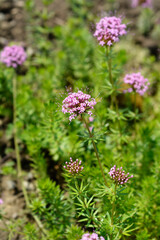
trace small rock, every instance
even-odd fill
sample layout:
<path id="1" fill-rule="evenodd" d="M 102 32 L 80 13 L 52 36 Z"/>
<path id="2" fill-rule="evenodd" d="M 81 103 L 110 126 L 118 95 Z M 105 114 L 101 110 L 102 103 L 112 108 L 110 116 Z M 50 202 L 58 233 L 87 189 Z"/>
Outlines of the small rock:
<path id="1" fill-rule="evenodd" d="M 27 188 L 28 190 L 28 181 L 24 181 L 23 184 L 26 190 Z"/>
<path id="2" fill-rule="evenodd" d="M 16 14 L 14 18 L 16 19 L 14 20 L 18 20 L 18 21 L 23 19 L 23 15 L 18 13 L 19 14 Z"/>
<path id="3" fill-rule="evenodd" d="M 34 186 L 33 183 L 29 183 L 28 185 L 28 189 L 29 191 L 33 191 L 34 190 Z"/>
<path id="4" fill-rule="evenodd" d="M 9 26 L 8 22 L 2 22 L 1 25 L 1 29 L 4 30 L 8 29 L 9 27 Z"/>
<path id="5" fill-rule="evenodd" d="M 8 2 L 10 1 L 6 2 L 2 2 L 0 5 L 0 10 L 2 11 L 6 10 L 4 11 L 9 10 L 12 8 L 12 2 Z"/>
<path id="6" fill-rule="evenodd" d="M 28 181 L 24 181 L 23 184 L 26 190 L 29 191 L 33 191 L 34 190 L 34 186 L 33 183 L 29 183 Z"/>
<path id="7" fill-rule="evenodd" d="M 0 37 L 0 46 L 3 47 L 6 45 L 7 45 L 8 42 L 6 38 L 2 37 Z"/>
<path id="8" fill-rule="evenodd" d="M 17 38 L 17 42 L 20 36 L 21 37 L 23 33 L 22 30 L 23 29 L 14 28 L 11 30 L 11 34 L 14 35 L 12 36 Z"/>
<path id="9" fill-rule="evenodd" d="M 19 11 L 19 9 L 18 8 L 14 8 L 11 10 L 11 14 L 16 15 Z"/>
<path id="10" fill-rule="evenodd" d="M 7 22 L 12 20 L 12 17 L 10 13 L 9 14 L 5 14 L 5 21 Z"/>
<path id="11" fill-rule="evenodd" d="M 9 25 L 11 28 L 16 26 L 16 22 L 13 20 L 14 21 L 10 21 L 9 24 Z"/>
<path id="12" fill-rule="evenodd" d="M 15 6 L 21 8 L 25 7 L 24 6 L 24 1 L 18 1 L 16 0 L 15 2 Z"/>
<path id="13" fill-rule="evenodd" d="M 16 213 L 13 213 L 12 217 L 13 219 L 17 219 L 19 217 L 18 213 L 14 212 Z"/>
<path id="14" fill-rule="evenodd" d="M 0 13 L 0 21 L 3 21 L 5 19 L 5 15 L 2 13 Z"/>
<path id="15" fill-rule="evenodd" d="M 32 180 L 34 177 L 32 173 L 33 172 L 29 172 L 27 175 L 27 180 Z"/>
<path id="16" fill-rule="evenodd" d="M 12 190 L 15 189 L 16 185 L 14 181 L 10 180 L 9 179 L 6 183 L 7 187 L 8 190 Z"/>

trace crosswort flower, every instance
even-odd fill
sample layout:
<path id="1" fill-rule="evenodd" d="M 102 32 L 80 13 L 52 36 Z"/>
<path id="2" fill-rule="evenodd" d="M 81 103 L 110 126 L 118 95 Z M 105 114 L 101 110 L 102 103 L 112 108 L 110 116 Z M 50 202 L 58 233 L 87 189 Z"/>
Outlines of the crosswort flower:
<path id="1" fill-rule="evenodd" d="M 139 71 L 138 73 L 126 74 L 124 78 L 124 83 L 128 84 L 131 86 L 126 90 L 123 92 L 135 92 L 141 94 L 139 95 L 144 95 L 144 94 L 148 89 L 148 87 L 150 84 L 148 80 L 148 79 L 143 77 Z"/>
<path id="2" fill-rule="evenodd" d="M 65 164 L 64 169 L 68 170 L 67 171 L 73 175 L 78 174 L 83 170 L 83 166 L 81 166 L 82 162 L 77 159 L 75 160 L 77 161 L 73 161 L 71 157 L 70 158 L 70 162 L 66 162 L 66 166 Z"/>
<path id="3" fill-rule="evenodd" d="M 97 233 L 91 233 L 93 234 L 87 233 L 83 235 L 81 239 L 82 240 L 106 240 L 101 236 L 99 237 Z"/>
<path id="4" fill-rule="evenodd" d="M 4 48 L 1 53 L 0 56 L 0 61 L 6 65 L 7 67 L 11 67 L 16 68 L 20 65 L 22 65 L 26 59 L 27 56 L 25 51 L 23 47 L 15 45 L 11 46 L 8 46 L 4 47 Z"/>
<path id="5" fill-rule="evenodd" d="M 123 184 L 127 183 L 130 178 L 133 178 L 133 176 L 132 174 L 129 178 L 129 173 L 126 174 L 124 170 L 123 171 L 122 167 L 118 168 L 117 169 L 115 164 L 110 170 L 109 174 L 112 180 L 114 180 L 115 184 L 119 185 L 123 185 Z"/>
<path id="6" fill-rule="evenodd" d="M 121 18 L 118 18 L 114 16 L 110 17 L 105 17 L 100 20 L 96 25 L 96 29 L 94 35 L 94 37 L 96 37 L 99 43 L 99 45 L 103 46 L 107 45 L 109 46 L 113 44 L 114 42 L 118 42 L 119 41 L 119 37 L 126 34 L 126 25 L 124 24 L 122 24 L 122 22 Z"/>
<path id="7" fill-rule="evenodd" d="M 79 90 L 78 92 L 70 93 L 69 92 L 69 96 L 68 96 L 63 100 L 62 111 L 65 115 L 65 113 L 69 113 L 70 114 L 69 119 L 71 122 L 73 118 L 74 120 L 75 118 L 75 117 L 81 114 L 86 113 L 90 116 L 92 115 L 92 111 L 91 111 L 94 107 L 95 104 L 96 106 L 96 102 L 94 98 L 90 98 L 92 97 L 88 94 L 86 94 Z"/>

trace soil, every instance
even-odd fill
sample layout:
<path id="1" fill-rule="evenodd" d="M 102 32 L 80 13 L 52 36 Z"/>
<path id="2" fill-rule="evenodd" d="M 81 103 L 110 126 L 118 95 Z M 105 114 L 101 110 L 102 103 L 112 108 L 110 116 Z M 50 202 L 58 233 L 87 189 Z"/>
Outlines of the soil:
<path id="1" fill-rule="evenodd" d="M 6 45 L 11 42 L 18 42 L 23 46 L 27 46 L 28 42 L 27 29 L 27 14 L 24 8 L 25 0 L 0 0 L 0 49 Z M 24 217 L 25 203 L 19 185 L 16 180 L 16 177 L 11 175 L 5 176 L 1 174 L 0 177 L 1 188 L 0 197 L 4 200 L 3 207 L 1 204 L 0 208 L 4 208 L 6 219 L 6 225 L 8 221 L 7 219 L 20 219 Z M 52 27 L 56 25 L 64 25 L 68 17 L 71 13 L 71 9 L 69 8 L 68 1 L 60 0 L 55 0 L 53 4 L 49 6 L 50 12 L 54 13 L 48 22 L 48 26 Z M 0 133 L 2 137 L 0 141 L 1 145 L 1 150 L 0 163 L 1 167 L 7 162 L 11 160 L 15 163 L 15 156 L 14 152 L 7 155 L 5 153 L 5 149 L 9 146 L 13 147 L 13 141 L 12 139 L 8 141 L 5 136 L 6 136 L 5 132 L 9 119 L 0 119 L 0 125 L 2 129 Z M 141 9 L 130 9 L 128 1 L 124 0 L 119 0 L 116 4 L 116 8 L 118 9 L 118 13 L 127 16 L 131 21 L 130 28 L 135 30 L 135 21 L 134 21 L 139 14 Z M 135 38 L 135 42 L 145 47 L 149 48 L 152 54 L 156 55 L 158 51 L 158 43 L 152 39 L 138 34 Z M 107 1 L 103 0 L 95 0 L 92 10 L 96 15 L 102 15 L 108 8 Z M 25 185 L 28 191 L 34 191 L 34 178 L 30 170 L 25 180 Z M 35 4 L 36 10 L 41 12 L 44 9 L 40 0 L 35 0 Z M 0 230 L 0 240 L 8 240 L 8 233 L 2 230 Z M 29 168 L 27 158 L 27 156 L 22 156 L 22 158 L 24 169 Z M 154 5 L 156 11 L 160 11 L 160 0 L 155 0 Z M 23 239 L 18 234 L 11 239 L 14 240 Z M 0 221 L 0 229 L 5 228 L 4 223 Z"/>
<path id="2" fill-rule="evenodd" d="M 25 24 L 26 24 L 25 20 L 24 1 L 20 0 L 16 1 L 12 0 L 0 0 L 0 47 L 1 47 L 8 44 L 11 41 L 15 41 L 22 42 L 22 44 L 25 40 Z"/>

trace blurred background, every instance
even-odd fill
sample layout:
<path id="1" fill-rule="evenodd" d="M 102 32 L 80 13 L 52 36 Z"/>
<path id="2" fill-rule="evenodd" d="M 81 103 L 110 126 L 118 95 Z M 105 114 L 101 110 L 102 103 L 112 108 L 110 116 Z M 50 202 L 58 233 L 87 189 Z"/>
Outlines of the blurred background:
<path id="1" fill-rule="evenodd" d="M 103 86 L 109 81 L 106 69 L 105 50 L 99 46 L 93 36 L 96 22 L 102 17 L 112 15 L 121 16 L 127 27 L 128 34 L 120 39 L 119 43 L 115 44 L 114 50 L 117 57 L 114 59 L 115 75 L 121 82 L 126 73 L 141 71 L 144 76 L 148 78 L 151 84 L 148 93 L 144 98 L 137 96 L 136 107 L 141 115 L 138 121 L 138 136 L 134 135 L 133 113 L 125 113 L 126 109 L 133 111 L 134 107 L 133 98 L 122 93 L 117 96 L 119 107 L 126 117 L 123 122 L 124 132 L 124 158 L 119 160 L 127 170 L 135 175 L 133 183 L 130 187 L 131 197 L 122 207 L 129 209 L 135 207 L 137 214 L 133 221 L 135 225 L 138 223 L 139 230 L 134 232 L 132 237 L 124 239 L 155 240 L 160 239 L 160 231 L 158 227 L 160 223 L 160 211 L 159 176 L 160 134 L 159 130 L 160 114 L 159 108 L 160 102 L 160 0 L 152 0 L 152 6 L 143 7 L 144 0 L 139 0 L 138 5 L 133 8 L 131 0 L 0 0 L 0 50 L 7 45 L 17 44 L 23 46 L 27 53 L 27 60 L 17 74 L 17 117 L 18 139 L 26 188 L 32 199 L 36 198 L 37 181 L 49 178 L 54 181 L 60 189 L 65 189 L 65 181 L 62 168 L 64 162 L 72 156 L 79 158 L 85 163 L 85 180 L 91 179 L 90 190 L 94 189 L 98 181 L 99 171 L 96 166 L 92 147 L 81 138 L 85 132 L 81 129 L 81 124 L 77 119 L 69 125 L 67 116 L 58 116 L 56 102 L 61 103 L 62 99 L 58 101 L 57 96 L 68 87 L 75 89 L 89 87 L 93 97 L 98 97 L 99 102 L 96 109 L 97 118 L 93 124 L 103 136 L 104 141 L 100 141 L 98 147 L 103 156 L 106 172 L 119 157 L 119 151 L 114 140 L 116 137 L 113 132 L 105 133 L 109 123 L 114 124 L 114 119 L 110 119 L 109 107 L 110 100 Z M 18 229 L 29 220 L 32 224 L 33 219 L 24 212 L 25 202 L 20 188 L 17 182 L 16 169 L 16 162 L 13 137 L 12 71 L 1 65 L 0 70 L 0 155 L 0 168 L 1 197 L 4 202 L 6 217 L 15 219 Z M 0 240 L 7 240 L 7 234 L 0 230 Z M 135 159 L 133 141 L 137 141 L 137 154 Z M 13 239 L 23 239 L 16 232 Z M 26 215 L 23 224 L 17 221 Z M 107 205 L 102 211 L 107 212 Z"/>
<path id="2" fill-rule="evenodd" d="M 156 55 L 158 54 L 157 49 L 159 42 L 160 33 L 159 26 L 153 26 L 160 24 L 160 0 L 153 0 L 153 7 L 151 12 L 147 9 L 148 13 L 144 13 L 144 9 L 139 7 L 133 8 L 131 0 L 60 0 L 33 0 L 28 0 L 24 1 L 20 0 L 0 0 L 0 47 L 1 47 L 7 44 L 11 41 L 17 41 L 21 43 L 26 46 L 29 42 L 29 36 L 28 32 L 31 25 L 43 26 L 45 24 L 50 30 L 49 37 L 50 39 L 54 38 L 53 34 L 51 30 L 54 26 L 59 25 L 64 25 L 69 17 L 76 14 L 84 18 L 86 24 L 91 30 L 96 16 L 97 18 L 104 15 L 113 13 L 117 15 L 121 15 L 127 17 L 130 31 L 133 31 L 133 37 L 136 43 L 141 44 L 145 47 L 147 47 Z M 41 21 L 36 22 L 36 18 L 41 18 Z M 33 17 L 32 21 L 30 21 L 30 13 Z M 137 24 L 138 26 L 138 31 L 135 32 Z"/>

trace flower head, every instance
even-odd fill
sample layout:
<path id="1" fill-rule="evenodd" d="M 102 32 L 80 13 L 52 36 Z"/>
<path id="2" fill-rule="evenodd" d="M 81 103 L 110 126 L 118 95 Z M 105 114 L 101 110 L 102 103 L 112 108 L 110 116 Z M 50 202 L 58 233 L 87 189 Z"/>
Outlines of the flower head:
<path id="1" fill-rule="evenodd" d="M 130 92 L 134 91 L 140 94 L 140 95 L 144 95 L 144 94 L 148 89 L 148 87 L 150 84 L 148 80 L 148 79 L 143 77 L 140 72 L 136 73 L 128 74 L 124 77 L 124 83 L 128 84 L 131 86 L 126 90 L 124 91 L 126 92 Z"/>
<path id="2" fill-rule="evenodd" d="M 83 235 L 81 239 L 82 240 L 105 240 L 101 235 L 99 238 L 98 234 L 94 233 L 90 234 L 91 233 L 87 233 Z"/>
<path id="3" fill-rule="evenodd" d="M 115 183 L 119 185 L 123 185 L 123 184 L 127 183 L 130 178 L 133 178 L 133 176 L 132 174 L 129 178 L 129 173 L 126 174 L 124 170 L 123 171 L 122 167 L 118 168 L 117 169 L 115 164 L 110 170 L 109 174 L 112 180 L 114 180 Z"/>
<path id="4" fill-rule="evenodd" d="M 94 98 L 90 98 L 92 97 L 88 94 L 83 93 L 82 91 L 77 91 L 79 92 L 69 93 L 69 95 L 63 100 L 62 111 L 64 113 L 68 113 L 70 114 L 69 119 L 70 121 L 80 114 L 84 113 L 88 113 L 91 117 L 92 113 L 91 111 L 96 103 L 96 102 Z"/>
<path id="5" fill-rule="evenodd" d="M 14 45 L 12 46 L 6 46 L 2 51 L 0 55 L 0 61 L 4 63 L 7 67 L 11 67 L 16 68 L 19 66 L 17 65 L 22 65 L 24 61 L 25 61 L 27 56 L 26 55 L 25 51 L 24 51 L 23 47 Z"/>
<path id="6" fill-rule="evenodd" d="M 145 8 L 148 7 L 148 8 L 152 8 L 152 0 L 132 0 L 131 6 L 134 8 L 140 5 Z"/>
<path id="7" fill-rule="evenodd" d="M 0 198 L 0 205 L 4 204 L 3 203 L 3 200 Z"/>
<path id="8" fill-rule="evenodd" d="M 99 45 L 103 46 L 106 45 L 110 46 L 111 45 L 115 42 L 117 42 L 119 41 L 119 37 L 126 34 L 126 25 L 124 24 L 122 24 L 121 18 L 118 18 L 114 16 L 110 17 L 105 17 L 100 20 L 96 25 L 96 29 L 94 35 L 94 37 L 96 37 L 99 43 Z"/>
<path id="9" fill-rule="evenodd" d="M 77 159 L 75 160 L 77 161 L 73 161 L 71 157 L 70 158 L 70 162 L 66 162 L 66 166 L 63 167 L 67 170 L 67 171 L 73 175 L 78 174 L 83 170 L 83 166 L 81 166 L 81 164 L 82 162 Z"/>

